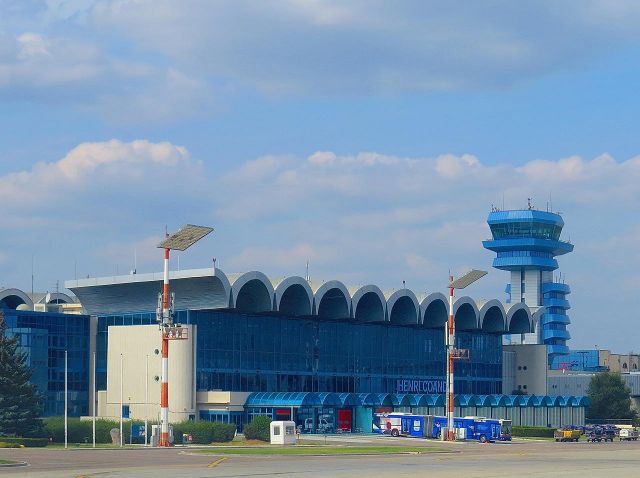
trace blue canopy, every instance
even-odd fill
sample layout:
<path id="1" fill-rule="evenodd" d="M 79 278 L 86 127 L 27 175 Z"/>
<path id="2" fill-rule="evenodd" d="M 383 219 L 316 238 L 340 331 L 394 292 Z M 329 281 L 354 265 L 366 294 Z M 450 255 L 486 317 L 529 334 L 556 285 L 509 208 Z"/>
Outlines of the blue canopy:
<path id="1" fill-rule="evenodd" d="M 294 406 L 342 406 L 342 402 L 337 394 L 326 392 L 319 393 L 309 392 L 254 392 L 247 399 L 245 406 L 251 407 L 260 406 L 266 407 L 271 406 L 285 406 L 289 407 Z"/>

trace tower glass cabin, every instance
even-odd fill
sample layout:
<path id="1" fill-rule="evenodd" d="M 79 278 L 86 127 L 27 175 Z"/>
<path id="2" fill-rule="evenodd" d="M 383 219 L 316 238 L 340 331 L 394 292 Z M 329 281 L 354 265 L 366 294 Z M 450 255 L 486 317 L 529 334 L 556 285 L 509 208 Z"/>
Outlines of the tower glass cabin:
<path id="1" fill-rule="evenodd" d="M 566 326 L 571 322 L 566 312 L 570 306 L 565 296 L 571 292 L 568 285 L 555 279 L 553 273 L 558 267 L 557 256 L 572 252 L 574 245 L 559 239 L 565 222 L 559 214 L 531 209 L 522 210 L 492 211 L 489 215 L 487 221 L 493 237 L 483 242 L 483 246 L 497 254 L 493 262 L 493 267 L 511 272 L 511 280 L 506 290 L 508 294 L 507 303 L 522 302 L 531 308 L 544 307 L 536 330 L 535 343 L 547 344 L 550 367 L 569 351 L 566 342 L 571 338 Z"/>

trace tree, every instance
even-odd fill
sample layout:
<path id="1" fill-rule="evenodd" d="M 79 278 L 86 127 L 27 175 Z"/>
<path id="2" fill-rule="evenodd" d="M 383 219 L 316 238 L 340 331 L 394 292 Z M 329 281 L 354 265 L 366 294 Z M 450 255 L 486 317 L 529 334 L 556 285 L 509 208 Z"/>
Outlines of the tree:
<path id="1" fill-rule="evenodd" d="M 593 375 L 587 392 L 590 402 L 586 412 L 588 418 L 601 419 L 630 419 L 636 417 L 636 412 L 631 407 L 630 389 L 626 385 L 622 379 L 621 375 L 616 373 L 607 372 Z"/>
<path id="2" fill-rule="evenodd" d="M 18 337 L 8 335 L 3 313 L 0 309 L 0 434 L 13 435 L 25 437 L 39 436 L 42 432 L 42 424 L 40 418 L 42 397 L 37 388 L 34 384 L 29 383 L 32 373 L 26 362 L 28 354 L 18 351 Z"/>

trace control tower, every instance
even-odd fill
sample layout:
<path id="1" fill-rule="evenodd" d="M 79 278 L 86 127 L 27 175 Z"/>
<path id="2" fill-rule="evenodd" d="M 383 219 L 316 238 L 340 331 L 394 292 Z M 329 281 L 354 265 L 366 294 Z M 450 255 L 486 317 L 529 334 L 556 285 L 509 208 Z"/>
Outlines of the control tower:
<path id="1" fill-rule="evenodd" d="M 571 307 L 565 296 L 571 292 L 569 286 L 554 277 L 553 271 L 559 268 L 556 256 L 571 252 L 574 246 L 568 242 L 560 240 L 560 235 L 565 222 L 559 214 L 536 210 L 530 204 L 527 210 L 492 210 L 487 219 L 493 238 L 482 242 L 485 248 L 498 253 L 493 262 L 493 267 L 511 272 L 511 280 L 506 290 L 508 297 L 507 302 L 523 302 L 531 308 L 541 307 L 545 308 L 536 326 L 536 334 L 523 340 L 529 343 L 547 344 L 549 367 L 553 367 L 554 362 L 561 360 L 561 356 L 569 352 L 566 342 L 571 338 L 566 326 L 571 322 L 565 312 Z"/>

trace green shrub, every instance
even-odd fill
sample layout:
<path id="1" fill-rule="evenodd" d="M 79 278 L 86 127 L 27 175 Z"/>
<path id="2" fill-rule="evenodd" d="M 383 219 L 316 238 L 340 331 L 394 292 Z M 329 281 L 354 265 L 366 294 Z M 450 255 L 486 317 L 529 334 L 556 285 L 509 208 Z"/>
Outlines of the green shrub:
<path id="1" fill-rule="evenodd" d="M 208 444 L 214 442 L 228 442 L 234 439 L 236 428 L 235 424 L 228 424 L 216 422 L 201 421 L 187 421 L 173 424 L 174 442 L 178 444 L 182 443 L 182 438 L 183 434 L 192 435 L 192 443 L 197 444 Z"/>
<path id="2" fill-rule="evenodd" d="M 255 416 L 251 422 L 244 427 L 244 434 L 246 439 L 255 439 L 263 441 L 270 441 L 270 428 L 271 418 L 266 416 Z"/>
<path id="3" fill-rule="evenodd" d="M 81 420 L 78 418 L 68 418 L 68 443 L 91 443 L 93 435 L 92 426 L 92 420 Z M 56 443 L 64 443 L 64 417 L 49 417 L 44 419 L 44 427 L 46 436 Z M 96 419 L 96 443 L 107 444 L 112 443 L 110 432 L 114 428 L 119 429 L 119 421 L 103 419 Z M 123 431 L 125 443 L 129 443 L 129 438 L 131 422 L 126 420 L 123 425 Z M 144 423 L 141 421 L 133 421 L 134 425 Z M 150 434 L 151 422 L 149 426 L 148 434 Z"/>
<path id="4" fill-rule="evenodd" d="M 46 447 L 48 443 L 48 438 L 33 438 L 11 437 L 0 437 L 1 442 L 0 447 L 3 447 L 2 444 L 6 445 L 5 448 L 16 447 L 22 445 L 26 447 Z"/>
<path id="5" fill-rule="evenodd" d="M 521 437 L 553 437 L 555 429 L 547 427 L 523 426 L 512 426 L 512 436 Z"/>

